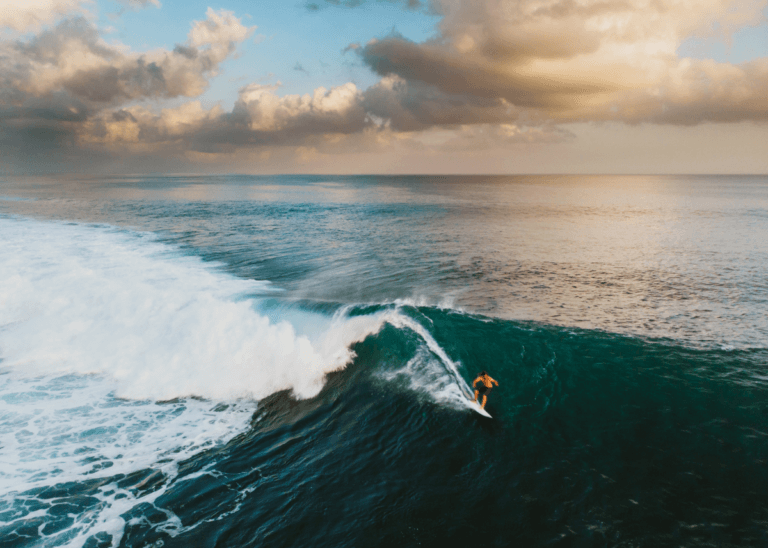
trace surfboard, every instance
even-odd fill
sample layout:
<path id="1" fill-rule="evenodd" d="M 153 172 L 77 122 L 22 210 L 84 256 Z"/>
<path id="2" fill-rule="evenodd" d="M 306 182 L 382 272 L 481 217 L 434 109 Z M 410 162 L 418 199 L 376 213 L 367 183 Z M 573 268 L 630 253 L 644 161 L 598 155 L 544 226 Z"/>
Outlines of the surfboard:
<path id="1" fill-rule="evenodd" d="M 472 402 L 470 399 L 470 407 L 479 414 L 488 418 L 492 418 L 492 416 L 486 411 L 481 407 L 480 403 L 476 402 Z"/>
<path id="2" fill-rule="evenodd" d="M 469 401 L 468 402 L 470 408 L 479 414 L 488 418 L 493 418 L 488 412 L 484 410 L 478 401 L 473 401 L 472 393 L 462 389 L 462 391 Z"/>

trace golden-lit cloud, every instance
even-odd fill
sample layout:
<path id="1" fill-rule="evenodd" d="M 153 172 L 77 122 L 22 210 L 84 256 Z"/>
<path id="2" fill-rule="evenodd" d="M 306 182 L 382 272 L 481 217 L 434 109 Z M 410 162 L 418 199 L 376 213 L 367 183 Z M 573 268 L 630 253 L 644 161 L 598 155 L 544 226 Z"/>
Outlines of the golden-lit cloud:
<path id="1" fill-rule="evenodd" d="M 378 82 L 364 90 L 351 82 L 302 94 L 280 94 L 281 86 L 252 83 L 241 87 L 232 109 L 205 107 L 198 99 L 222 65 L 254 31 L 232 12 L 208 8 L 205 19 L 192 22 L 186 41 L 172 48 L 137 52 L 122 44 L 106 42 L 89 18 L 81 14 L 89 4 L 81 0 L 32 0 L 21 7 L 0 0 L 0 25 L 17 33 L 13 39 L 0 40 L 0 146 L 7 156 L 53 160 L 55 151 L 69 151 L 112 159 L 127 156 L 187 159 L 213 165 L 218 159 L 244 158 L 260 162 L 296 161 L 313 167 L 333 153 L 370 155 L 393 150 L 447 153 L 499 150 L 533 144 L 564 144 L 578 138 L 566 125 L 598 122 L 632 126 L 649 123 L 667 127 L 768 120 L 768 57 L 737 64 L 679 57 L 679 46 L 691 36 L 727 40 L 737 29 L 764 23 L 765 0 L 433 0 L 429 8 L 441 16 L 435 37 L 419 43 L 395 34 L 345 48 L 381 77 Z M 158 0 L 123 0 L 122 4 L 136 8 L 161 5 Z M 325 3 L 355 8 L 363 1 Z M 401 2 L 412 9 L 426 4 Z M 170 109 L 164 101 L 176 99 Z"/>
<path id="2" fill-rule="evenodd" d="M 75 100 L 97 103 L 105 103 L 141 98 L 156 97 L 197 96 L 206 89 L 209 79 L 216 74 L 219 65 L 251 31 L 229 12 L 215 12 L 209 8 L 206 21 L 194 23 L 187 43 L 176 47 L 172 52 L 163 49 L 135 54 L 124 47 L 108 44 L 102 40 L 96 28 L 84 18 L 66 19 L 51 29 L 43 32 L 26 42 L 3 43 L 2 71 L 7 75 L 5 91 L 14 91 L 27 97 L 42 97 L 52 93 L 66 92 Z"/>
<path id="3" fill-rule="evenodd" d="M 361 106 L 360 93 L 352 82 L 328 90 L 322 87 L 314 90 L 313 94 L 279 96 L 274 92 L 278 87 L 252 84 L 241 89 L 238 100 L 233 110 L 232 116 L 246 125 L 248 129 L 254 132 L 283 133 L 292 132 L 315 133 L 351 133 L 363 129 L 366 114 Z"/>
<path id="4" fill-rule="evenodd" d="M 362 93 L 352 82 L 329 89 L 317 88 L 312 94 L 279 96 L 278 85 L 251 84 L 242 88 L 231 112 L 224 112 L 219 106 L 205 111 L 198 100 L 155 113 L 143 106 L 134 106 L 113 110 L 104 110 L 81 125 L 80 141 L 120 147 L 162 144 L 200 152 L 229 152 L 238 147 L 312 146 L 324 151 L 381 148 L 391 145 L 398 134 L 423 144 L 416 134 L 433 129 L 449 130 L 449 135 L 432 142 L 451 142 L 448 148 L 462 142 L 472 148 L 492 142 L 495 146 L 507 142 L 551 142 L 568 138 L 569 133 L 549 125 L 513 124 L 521 119 L 516 110 L 504 101 L 450 96 L 419 83 L 411 84 L 396 76 L 388 76 Z"/>
<path id="5" fill-rule="evenodd" d="M 479 96 L 472 94 L 446 92 L 437 87 L 415 80 L 409 81 L 394 74 L 388 74 L 379 82 L 364 92 L 364 103 L 366 110 L 383 121 L 390 127 L 398 131 L 418 131 L 437 126 L 457 126 L 469 124 L 500 123 L 516 121 L 519 117 L 519 110 L 504 98 Z"/>
<path id="6" fill-rule="evenodd" d="M 137 9 L 146 8 L 151 5 L 157 8 L 161 8 L 161 4 L 159 0 L 118 0 L 122 3 L 126 5 L 131 8 Z"/>
<path id="7" fill-rule="evenodd" d="M 218 107 L 208 110 L 203 109 L 199 101 L 190 101 L 178 107 L 163 109 L 157 114 L 142 106 L 132 106 L 112 112 L 106 111 L 84 123 L 79 135 L 82 142 L 103 144 L 105 145 L 150 147 L 158 143 L 171 143 L 200 130 L 202 126 L 218 119 L 223 111 Z"/>
<path id="8" fill-rule="evenodd" d="M 5 27 L 18 31 L 25 31 L 38 28 L 42 25 L 50 23 L 62 16 L 83 10 L 83 6 L 89 3 L 88 0 L 26 0 L 22 1 L 10 0 L 0 0 L 0 29 Z"/>
<path id="9" fill-rule="evenodd" d="M 0 0 L 0 30 L 4 27 L 21 32 L 37 29 L 44 25 L 52 23 L 63 16 L 70 16 L 75 13 L 87 14 L 87 8 L 93 4 L 95 0 Z M 151 6 L 161 7 L 160 0 L 117 0 L 122 4 L 134 9 L 139 9 Z"/>
<path id="10" fill-rule="evenodd" d="M 0 145 L 6 153 L 49 150 L 58 147 L 121 140 L 158 140 L 158 135 L 176 136 L 178 132 L 169 121 L 172 114 L 151 115 L 146 107 L 129 106 L 137 101 L 157 100 L 199 96 L 219 70 L 219 66 L 253 31 L 230 12 L 209 10 L 205 20 L 193 23 L 186 43 L 178 45 L 172 50 L 159 49 L 145 52 L 133 52 L 127 46 L 106 43 L 92 24 L 84 17 L 65 18 L 53 27 L 42 31 L 26 40 L 9 40 L 0 42 Z M 143 132 L 128 126 L 132 116 L 139 123 L 147 118 L 162 120 L 156 128 Z M 194 104 L 180 107 L 181 117 L 196 117 Z"/>
<path id="11" fill-rule="evenodd" d="M 762 120 L 768 116 L 768 96 L 766 89 L 766 58 L 739 65 L 678 57 L 677 50 L 686 37 L 716 35 L 726 39 L 737 29 L 764 22 L 765 1 L 747 0 L 521 0 L 435 0 L 435 7 L 443 15 L 438 38 L 417 44 L 398 36 L 372 41 L 357 51 L 368 66 L 383 76 L 395 74 L 410 82 L 421 82 L 451 94 L 504 100 L 516 107 L 529 110 L 529 116 L 564 122 L 615 120 L 632 123 L 643 122 L 693 124 L 708 121 Z"/>

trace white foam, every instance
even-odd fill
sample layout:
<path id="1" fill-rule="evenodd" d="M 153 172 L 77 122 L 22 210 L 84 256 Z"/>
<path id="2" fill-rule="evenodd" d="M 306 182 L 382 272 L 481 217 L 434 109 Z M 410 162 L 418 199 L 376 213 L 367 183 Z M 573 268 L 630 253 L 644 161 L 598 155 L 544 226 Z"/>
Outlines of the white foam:
<path id="1" fill-rule="evenodd" d="M 259 399 L 279 390 L 292 389 L 296 397 L 312 397 L 320 391 L 327 373 L 343 367 L 354 357 L 350 345 L 380 330 L 386 322 L 415 332 L 425 343 L 421 351 L 397 375 L 408 373 L 412 386 L 440 402 L 457 407 L 467 407 L 467 387 L 453 362 L 424 327 L 398 311 L 399 305 L 372 315 L 350 316 L 343 308 L 331 317 L 290 307 L 265 310 L 262 300 L 276 291 L 268 283 L 237 278 L 174 247 L 160 243 L 155 236 L 108 227 L 0 217 L 0 437 L 0 501 L 12 503 L 33 488 L 114 476 L 154 468 L 165 479 L 151 494 L 109 484 L 98 487 L 98 506 L 79 515 L 72 527 L 41 538 L 41 545 L 81 546 L 89 536 L 102 532 L 112 535 L 112 544 L 118 546 L 126 524 L 121 516 L 139 503 L 151 504 L 176 480 L 177 463 L 201 451 L 225 443 L 246 428 Z M 173 535 L 185 530 L 174 514 L 159 508 L 168 518 L 156 527 Z M 6 524 L 46 514 L 46 509 L 10 519 Z"/>
<path id="2" fill-rule="evenodd" d="M 111 483 L 100 487 L 97 497 L 103 504 L 80 515 L 72 527 L 50 536 L 43 545 L 81 546 L 88 537 L 102 531 L 112 534 L 114 547 L 119 543 L 125 523 L 120 516 L 138 503 L 152 503 L 176 476 L 178 463 L 201 451 L 224 443 L 246 428 L 257 404 L 246 400 L 223 405 L 201 400 L 185 400 L 165 404 L 117 399 L 112 391 L 112 383 L 100 377 L 71 375 L 63 377 L 18 378 L 5 374 L 0 379 L 0 436 L 4 440 L 0 450 L 0 501 L 9 503 L 26 498 L 24 492 L 36 488 L 117 476 L 151 468 L 164 476 L 162 488 L 150 493 L 138 493 Z M 34 514 L 12 517 L 4 524 L 9 525 L 17 519 L 28 520 L 36 516 L 45 517 L 47 510 L 39 510 Z M 73 531 L 78 533 L 73 539 L 65 540 Z M 169 514 L 169 520 L 178 519 Z"/>
<path id="3" fill-rule="evenodd" d="M 425 394 L 438 403 L 458 409 L 470 409 L 474 406 L 470 399 L 472 391 L 467 383 L 458 371 L 463 365 L 451 359 L 427 330 L 416 321 L 402 314 L 388 314 L 387 321 L 397 328 L 406 328 L 417 334 L 424 341 L 424 346 L 418 350 L 416 354 L 404 367 L 386 372 L 381 372 L 384 379 L 391 380 L 399 376 L 407 376 L 409 383 L 409 388 L 417 392 Z"/>
<path id="4" fill-rule="evenodd" d="M 156 236 L 99 226 L 0 217 L 0 440 L 0 500 L 11 503 L 33 488 L 114 476 L 151 468 L 163 474 L 165 480 L 158 490 L 145 494 L 111 484 L 99 487 L 99 507 L 78 516 L 73 526 L 41 540 L 41 545 L 81 546 L 88 537 L 99 532 L 109 533 L 116 547 L 126 526 L 121 516 L 137 503 L 153 503 L 175 479 L 177 463 L 207 448 L 225 443 L 247 426 L 259 399 L 277 390 L 292 389 L 296 397 L 311 397 L 320 391 L 326 373 L 341 368 L 353 358 L 350 344 L 378 331 L 389 316 L 385 313 L 350 318 L 343 309 L 332 317 L 297 311 L 301 333 L 285 318 L 273 322 L 259 307 L 261 297 L 275 291 L 268 283 L 239 279 L 157 240 Z M 176 535 L 182 529 L 178 518 L 163 509 L 168 521 L 157 527 Z M 157 401 L 195 395 L 206 399 L 183 399 L 166 404 Z"/>
<path id="5" fill-rule="evenodd" d="M 4 282 L 0 288 L 0 356 L 16 377 L 67 373 L 107 375 L 116 383 L 117 396 L 139 399 L 168 399 L 193 395 L 214 399 L 262 398 L 278 390 L 291 389 L 299 399 L 314 396 L 321 390 L 325 373 L 341 368 L 352 359 L 350 344 L 379 329 L 382 323 L 376 318 L 317 318 L 328 326 L 312 339 L 298 334 L 287 321 L 273 322 L 258 310 L 258 300 L 253 296 L 270 290 L 268 283 L 235 278 L 148 235 L 92 226 L 0 218 L 0 277 Z"/>
<path id="6" fill-rule="evenodd" d="M 456 312 L 465 312 L 464 309 L 456 304 L 459 292 L 455 291 L 446 293 L 436 298 L 425 295 L 420 295 L 412 297 L 396 299 L 392 302 L 399 306 L 426 307 L 432 307 L 444 310 L 450 310 Z"/>

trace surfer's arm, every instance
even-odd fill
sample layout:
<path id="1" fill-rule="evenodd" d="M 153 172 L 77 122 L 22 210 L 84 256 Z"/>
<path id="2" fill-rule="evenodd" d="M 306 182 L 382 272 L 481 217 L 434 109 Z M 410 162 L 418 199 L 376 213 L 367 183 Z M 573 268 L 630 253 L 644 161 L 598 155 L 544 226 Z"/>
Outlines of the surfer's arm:
<path id="1" fill-rule="evenodd" d="M 495 384 L 497 386 L 500 384 L 495 380 L 494 379 L 489 377 L 489 378 L 493 384 Z"/>
<path id="2" fill-rule="evenodd" d="M 478 378 L 475 379 L 472 384 L 473 388 L 476 387 L 477 382 L 481 380 L 479 376 Z"/>

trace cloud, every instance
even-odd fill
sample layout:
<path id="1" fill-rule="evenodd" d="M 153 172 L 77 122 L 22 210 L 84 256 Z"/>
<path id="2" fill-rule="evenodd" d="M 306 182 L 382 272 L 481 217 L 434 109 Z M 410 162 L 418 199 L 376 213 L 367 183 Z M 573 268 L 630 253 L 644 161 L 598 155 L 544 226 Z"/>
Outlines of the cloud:
<path id="1" fill-rule="evenodd" d="M 256 27 L 245 27 L 233 12 L 224 10 L 216 11 L 210 7 L 206 10 L 206 20 L 194 22 L 188 37 L 189 42 L 192 47 L 198 47 L 206 45 L 223 48 L 228 53 L 234 49 L 236 43 L 244 41 L 250 35 Z"/>
<path id="2" fill-rule="evenodd" d="M 252 83 L 241 88 L 232 110 L 205 107 L 194 98 L 204 92 L 224 61 L 254 32 L 230 11 L 208 9 L 204 20 L 192 22 L 186 41 L 172 48 L 137 52 L 121 44 L 107 43 L 88 19 L 65 14 L 82 8 L 83 3 L 37 1 L 44 11 L 25 10 L 27 19 L 13 19 L 20 29 L 58 20 L 58 24 L 21 39 L 0 41 L 0 142 L 3 152 L 50 163 L 79 154 L 94 158 L 190 158 L 212 164 L 226 157 L 289 158 L 292 150 L 311 166 L 326 154 L 370 153 L 385 150 L 421 150 L 434 152 L 483 151 L 534 144 L 569 143 L 574 137 L 562 124 L 577 122 L 686 125 L 768 120 L 768 57 L 737 65 L 678 57 L 677 48 L 689 36 L 728 38 L 737 29 L 762 22 L 763 0 L 433 0 L 428 6 L 442 17 L 436 36 L 419 44 L 396 34 L 347 47 L 381 78 L 367 90 L 350 83 L 302 94 L 280 95 L 280 86 Z M 360 2 L 339 0 L 338 5 L 352 7 Z M 175 99 L 173 108 L 161 108 L 168 99 Z M 298 61 L 293 70 L 307 72 Z M 155 2 L 133 2 L 145 7 Z"/>
<path id="3" fill-rule="evenodd" d="M 352 82 L 328 90 L 321 87 L 315 90 L 314 94 L 278 96 L 274 92 L 276 87 L 252 84 L 242 89 L 233 110 L 232 116 L 248 126 L 250 130 L 255 132 L 312 133 L 349 133 L 362 129 L 366 112 L 361 108 L 360 93 Z"/>
<path id="4" fill-rule="evenodd" d="M 252 30 L 245 27 L 229 13 L 209 10 L 207 21 L 194 23 L 187 44 L 177 46 L 173 51 L 159 50 L 141 53 L 129 52 L 126 48 L 105 43 L 91 24 L 83 18 L 66 19 L 50 30 L 45 31 L 26 42 L 3 43 L 1 47 L 0 68 L 6 76 L 4 90 L 17 92 L 29 97 L 42 97 L 52 93 L 67 91 L 74 99 L 90 103 L 112 103 L 145 98 L 167 98 L 198 95 L 206 89 L 209 79 L 217 73 L 218 66 Z"/>
<path id="5" fill-rule="evenodd" d="M 703 60 L 679 59 L 675 51 L 687 36 L 717 35 L 726 40 L 736 29 L 763 22 L 764 1 L 744 0 L 529 0 L 435 0 L 435 8 L 443 15 L 439 37 L 419 44 L 396 35 L 373 41 L 357 50 L 366 64 L 383 77 L 394 74 L 409 82 L 427 84 L 452 95 L 503 100 L 536 116 L 563 122 L 599 120 L 693 124 L 708 121 L 762 120 L 768 117 L 768 96 L 765 92 L 765 59 L 738 65 Z"/>
<path id="6" fill-rule="evenodd" d="M 205 152 L 227 151 L 239 147 L 300 145 L 308 138 L 333 134 L 351 134 L 359 132 L 371 124 L 363 108 L 360 94 L 354 84 L 350 83 L 330 89 L 318 88 L 313 94 L 278 96 L 275 92 L 277 86 L 251 84 L 241 89 L 233 110 L 225 114 L 219 107 L 204 111 L 199 102 L 188 103 L 173 109 L 163 109 L 158 115 L 145 108 L 136 106 L 116 112 L 104 112 L 84 126 L 83 141 L 105 145 L 162 143 Z"/>
<path id="7" fill-rule="evenodd" d="M 157 8 L 161 8 L 161 4 L 159 0 L 117 0 L 121 3 L 124 4 L 133 9 L 141 9 L 149 7 L 151 5 Z"/>
<path id="8" fill-rule="evenodd" d="M 624 92 L 620 98 L 611 105 L 612 115 L 603 117 L 632 123 L 645 122 L 685 125 L 691 125 L 707 122 L 718 122 L 763 121 L 768 120 L 768 95 L 765 91 L 768 87 L 768 59 L 764 58 L 737 65 L 704 60 L 683 59 L 654 85 L 644 89 Z M 597 117 L 602 114 L 593 110 L 593 116 Z"/>
<path id="9" fill-rule="evenodd" d="M 355 8 L 364 5 L 369 0 L 325 0 L 321 3 L 315 2 L 309 2 L 305 4 L 305 8 L 310 11 L 318 11 L 328 6 L 334 6 L 348 8 Z M 406 9 L 411 10 L 417 10 L 424 7 L 425 3 L 421 0 L 376 0 L 379 2 L 386 2 L 394 4 L 403 4 Z"/>
<path id="10" fill-rule="evenodd" d="M 524 126 L 513 124 L 484 124 L 464 126 L 460 127 L 458 131 L 453 132 L 445 141 L 438 146 L 439 150 L 450 152 L 459 151 L 485 151 L 504 148 L 513 144 L 544 144 L 559 143 L 572 140 L 576 137 L 572 132 L 552 124 L 546 124 L 539 126 Z"/>
<path id="11" fill-rule="evenodd" d="M 125 52 L 123 48 L 107 44 L 101 40 L 95 28 L 83 18 L 69 19 L 25 43 L 21 42 L 4 47 L 9 66 L 2 67 L 12 75 L 12 87 L 31 96 L 40 97 L 50 93 L 65 90 L 78 99 L 93 102 L 107 102 L 150 97 L 196 96 L 204 90 L 210 77 L 216 74 L 218 66 L 235 48 L 235 39 L 247 36 L 247 30 L 238 23 L 233 25 L 228 21 L 219 22 L 209 10 L 209 20 L 205 23 L 214 23 L 216 32 L 210 32 L 204 41 L 195 27 L 191 33 L 189 44 L 177 46 L 173 51 L 160 50 L 138 54 Z"/>
<path id="12" fill-rule="evenodd" d="M 158 115 L 143 107 L 136 106 L 115 111 L 105 111 L 83 126 L 83 142 L 111 145 L 163 143 L 204 152 L 229 151 L 239 147 L 251 148 L 283 146 L 301 146 L 312 142 L 316 147 L 322 141 L 334 142 L 342 137 L 370 132 L 384 134 L 421 132 L 435 128 L 463 129 L 465 136 L 469 131 L 466 127 L 478 124 L 518 123 L 533 127 L 541 126 L 536 121 L 520 118 L 519 113 L 505 101 L 452 96 L 420 84 L 411 84 L 395 76 L 391 76 L 362 92 L 352 82 L 329 89 L 319 87 L 312 94 L 279 96 L 279 85 L 250 84 L 242 88 L 231 112 L 225 112 L 216 107 L 208 111 L 203 110 L 199 102 L 188 103 L 174 109 L 163 109 Z M 532 140 L 538 130 L 515 127 L 516 138 Z M 512 126 L 507 124 L 493 136 L 499 143 L 508 140 Z M 489 130 L 484 130 L 482 135 L 490 135 Z M 374 139 L 381 144 L 388 140 Z"/>
<path id="13" fill-rule="evenodd" d="M 0 43 L 0 140 L 4 145 L 3 151 L 17 151 L 21 154 L 53 147 L 68 148 L 121 138 L 128 139 L 131 128 L 117 123 L 131 120 L 119 113 L 135 113 L 126 106 L 136 102 L 198 96 L 207 88 L 209 80 L 217 74 L 219 66 L 252 31 L 230 12 L 209 10 L 205 20 L 193 23 L 187 41 L 171 51 L 160 49 L 144 52 L 133 52 L 125 46 L 106 43 L 92 24 L 83 17 L 66 18 L 53 27 L 25 40 L 7 40 Z M 156 132 L 173 137 L 179 130 L 165 113 Z M 194 107 L 184 107 L 183 116 L 191 117 Z M 145 123 L 149 141 L 158 140 Z M 142 112 L 143 118 L 134 116 L 136 124 L 148 116 Z M 115 120 L 112 124 L 105 123 L 107 119 Z"/>
<path id="14" fill-rule="evenodd" d="M 93 0 L 0 0 L 0 30 L 4 27 L 21 32 L 38 29 L 45 25 L 50 24 L 63 17 L 77 14 L 86 15 L 86 8 L 94 4 Z M 161 7 L 160 0 L 117 0 L 122 4 L 133 9 L 142 9 L 150 6 Z"/>
<path id="15" fill-rule="evenodd" d="M 89 4 L 88 0 L 26 0 L 22 2 L 15 0 L 0 0 L 0 28 L 5 27 L 18 31 L 25 31 L 38 28 L 43 25 L 50 23 L 63 16 L 74 12 L 83 11 L 83 4 Z"/>
<path id="16" fill-rule="evenodd" d="M 473 124 L 514 122 L 519 119 L 519 111 L 505 99 L 482 97 L 465 94 L 452 94 L 418 81 L 408 81 L 396 75 L 385 76 L 379 83 L 364 91 L 363 104 L 367 112 L 383 120 L 393 129 L 399 131 L 418 131 L 437 126 L 453 126 Z"/>
<path id="17" fill-rule="evenodd" d="M 362 5 L 366 0 L 324 0 L 325 3 L 330 5 L 337 6 L 352 8 Z M 310 11 L 317 11 L 322 9 L 323 5 L 319 3 L 315 2 L 310 2 L 312 3 L 307 3 L 305 7 Z"/>
<path id="18" fill-rule="evenodd" d="M 79 133 L 80 143 L 89 144 L 111 145 L 120 147 L 131 146 L 136 150 L 147 150 L 158 144 L 172 144 L 181 141 L 206 124 L 215 123 L 222 114 L 220 107 L 204 110 L 199 101 L 192 101 L 175 108 L 163 109 L 157 114 L 142 106 L 133 106 L 109 112 L 105 111 L 87 121 Z"/>

